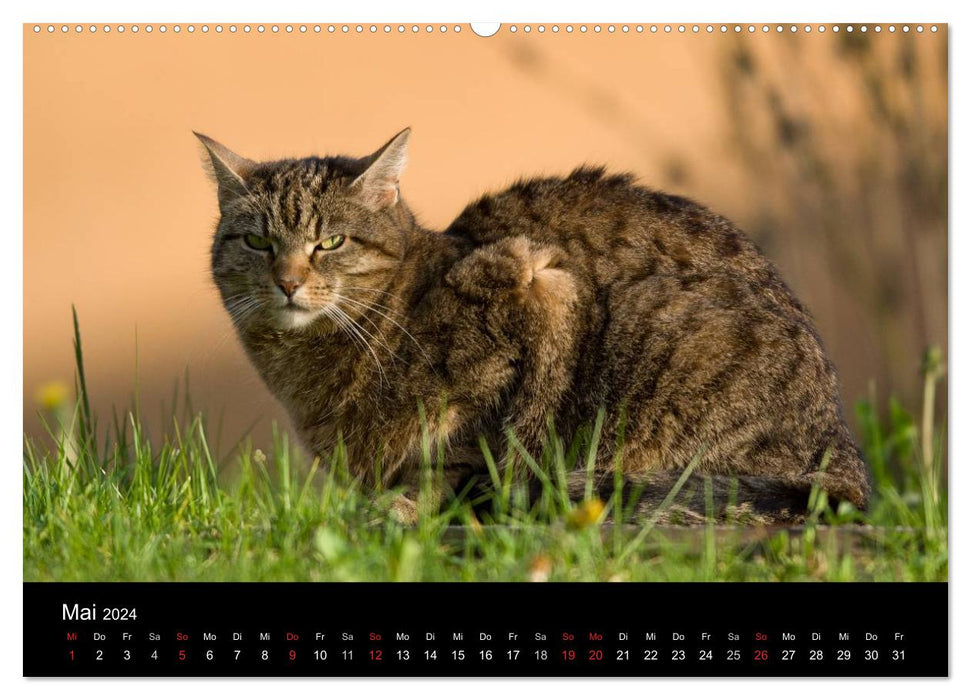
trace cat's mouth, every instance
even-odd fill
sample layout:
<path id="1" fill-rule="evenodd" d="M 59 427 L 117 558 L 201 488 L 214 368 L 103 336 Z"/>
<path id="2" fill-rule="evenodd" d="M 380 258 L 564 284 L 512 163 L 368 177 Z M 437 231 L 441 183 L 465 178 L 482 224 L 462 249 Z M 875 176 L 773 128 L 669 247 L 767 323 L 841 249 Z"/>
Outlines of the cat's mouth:
<path id="1" fill-rule="evenodd" d="M 293 312 L 310 312 L 313 310 L 308 307 L 290 298 L 284 305 L 283 310 Z"/>
<path id="2" fill-rule="evenodd" d="M 294 301 L 290 300 L 286 304 L 279 308 L 277 314 L 278 321 L 284 328 L 295 329 L 305 327 L 318 318 L 321 313 L 321 309 L 314 309 Z"/>

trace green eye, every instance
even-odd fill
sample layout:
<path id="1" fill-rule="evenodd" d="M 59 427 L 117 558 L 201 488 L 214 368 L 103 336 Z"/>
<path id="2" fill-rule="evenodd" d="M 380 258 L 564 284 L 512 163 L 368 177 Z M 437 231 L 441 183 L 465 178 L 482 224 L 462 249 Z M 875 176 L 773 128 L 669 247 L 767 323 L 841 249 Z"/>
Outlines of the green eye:
<path id="1" fill-rule="evenodd" d="M 260 251 L 270 250 L 272 247 L 272 243 L 268 238 L 254 234 L 247 234 L 244 239 L 246 244 L 251 248 Z"/>
<path id="2" fill-rule="evenodd" d="M 335 235 L 327 238 L 320 242 L 317 247 L 318 249 L 328 251 L 337 249 L 346 241 L 346 237 L 342 235 Z"/>

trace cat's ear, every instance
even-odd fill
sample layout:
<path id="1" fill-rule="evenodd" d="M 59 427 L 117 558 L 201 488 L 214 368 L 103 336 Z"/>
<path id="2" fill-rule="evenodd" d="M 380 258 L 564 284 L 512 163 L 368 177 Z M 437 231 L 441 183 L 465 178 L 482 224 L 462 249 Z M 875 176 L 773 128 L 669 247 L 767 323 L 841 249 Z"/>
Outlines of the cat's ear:
<path id="1" fill-rule="evenodd" d="M 373 210 L 377 210 L 397 203 L 399 196 L 399 180 L 407 161 L 407 145 L 411 129 L 406 127 L 380 149 L 366 159 L 368 168 L 351 184 L 351 191 L 364 205 Z"/>
<path id="2" fill-rule="evenodd" d="M 212 172 L 218 185 L 218 197 L 220 208 L 224 208 L 230 202 L 249 193 L 245 181 L 255 168 L 257 164 L 253 161 L 240 156 L 221 144 L 210 138 L 197 132 L 193 132 L 206 148 L 212 167 Z"/>

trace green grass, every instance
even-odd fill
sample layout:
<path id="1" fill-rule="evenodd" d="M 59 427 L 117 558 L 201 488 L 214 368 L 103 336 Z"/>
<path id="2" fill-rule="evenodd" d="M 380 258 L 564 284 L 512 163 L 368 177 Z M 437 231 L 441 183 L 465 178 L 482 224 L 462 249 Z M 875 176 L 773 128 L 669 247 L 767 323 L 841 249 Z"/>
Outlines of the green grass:
<path id="1" fill-rule="evenodd" d="M 927 406 L 920 425 L 894 401 L 882 421 L 872 401 L 858 404 L 857 417 L 875 479 L 873 506 L 863 515 L 845 504 L 832 511 L 819 499 L 807 526 L 799 531 L 768 532 L 708 525 L 690 530 L 655 527 L 651 519 L 632 527 L 602 523 L 624 503 L 570 502 L 561 487 L 567 464 L 593 464 L 588 457 L 600 436 L 598 429 L 567 446 L 557 439 L 531 466 L 547 475 L 543 497 L 530 508 L 522 487 L 506 478 L 501 459 L 489 461 L 496 494 L 477 520 L 467 499 L 450 501 L 440 513 L 426 515 L 415 529 L 403 528 L 387 515 L 392 492 L 365 492 L 348 477 L 341 450 L 309 464 L 280 431 L 266 453 L 245 443 L 221 462 L 212 455 L 204 415 L 174 417 L 170 434 L 153 441 L 145 432 L 135 407 L 101 434 L 87 398 L 79 333 L 76 329 L 77 382 L 75 406 L 48 407 L 51 444 L 24 438 L 24 579 L 28 581 L 222 581 L 226 580 L 321 581 L 695 581 L 850 580 L 935 581 L 947 579 L 947 500 L 942 478 L 942 428 L 930 431 L 939 360 L 925 366 Z M 428 450 L 427 482 L 436 479 L 435 458 Z"/>

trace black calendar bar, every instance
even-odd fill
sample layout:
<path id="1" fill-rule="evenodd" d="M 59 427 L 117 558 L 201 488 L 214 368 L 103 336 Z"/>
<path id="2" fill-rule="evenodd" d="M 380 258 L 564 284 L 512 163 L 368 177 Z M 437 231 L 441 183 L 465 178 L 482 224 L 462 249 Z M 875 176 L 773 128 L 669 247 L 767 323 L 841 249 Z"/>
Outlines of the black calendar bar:
<path id="1" fill-rule="evenodd" d="M 948 584 L 861 583 L 669 584 L 610 583 L 542 584 L 494 583 L 442 584 L 232 583 L 24 583 L 24 675 L 29 676 L 634 676 L 646 677 L 701 676 L 946 676 L 948 672 Z"/>

